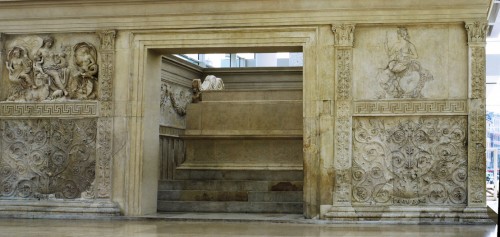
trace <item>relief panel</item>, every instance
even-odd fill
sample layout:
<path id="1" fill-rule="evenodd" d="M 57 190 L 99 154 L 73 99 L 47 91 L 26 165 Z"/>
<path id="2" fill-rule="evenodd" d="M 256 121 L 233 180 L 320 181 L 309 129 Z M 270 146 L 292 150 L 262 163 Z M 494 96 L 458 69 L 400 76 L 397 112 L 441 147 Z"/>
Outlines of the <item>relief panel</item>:
<path id="1" fill-rule="evenodd" d="M 467 205 L 467 116 L 411 116 L 409 117 L 380 117 L 376 118 L 364 117 L 355 117 L 353 132 L 353 160 L 352 177 L 353 183 L 352 196 L 353 204 L 362 205 L 396 205 L 409 206 L 423 205 L 427 206 L 458 205 Z"/>
<path id="2" fill-rule="evenodd" d="M 467 37 L 461 25 L 435 25 L 433 26 L 408 26 L 360 27 L 356 30 L 353 60 L 354 100 L 405 99 L 467 99 Z"/>
<path id="3" fill-rule="evenodd" d="M 45 35 L 23 36 L 9 36 L 5 46 L 6 50 L 5 67 L 2 84 L 7 85 L 2 91 L 1 100 L 23 102 L 78 100 L 97 100 L 99 70 L 97 48 L 98 42 L 96 34 L 68 34 L 66 35 Z"/>
<path id="4" fill-rule="evenodd" d="M 96 144 L 97 126 L 96 119 L 81 119 L 77 120 L 61 119 L 29 119 L 24 120 L 0 120 L 1 151 L 0 156 L 0 199 L 37 199 L 60 198 L 64 199 L 87 198 L 93 198 L 93 186 L 95 177 L 96 157 Z"/>
<path id="5" fill-rule="evenodd" d="M 191 102 L 193 95 L 191 88 L 186 87 L 173 83 L 163 81 L 161 87 L 161 94 L 160 109 L 161 107 L 160 115 L 160 124 L 164 126 L 172 127 L 182 129 L 186 129 L 186 111 L 187 105 Z"/>

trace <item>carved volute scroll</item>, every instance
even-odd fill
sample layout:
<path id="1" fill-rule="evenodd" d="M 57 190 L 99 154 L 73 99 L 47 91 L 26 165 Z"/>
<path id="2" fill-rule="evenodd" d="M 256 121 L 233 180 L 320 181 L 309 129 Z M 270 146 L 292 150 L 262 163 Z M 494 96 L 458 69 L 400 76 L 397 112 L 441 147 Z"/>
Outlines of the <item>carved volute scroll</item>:
<path id="1" fill-rule="evenodd" d="M 351 198 L 351 175 L 350 177 L 352 152 L 351 148 L 352 132 L 352 49 L 354 41 L 354 34 L 355 24 L 332 25 L 332 30 L 334 34 L 335 58 L 336 97 L 335 128 L 335 148 L 334 165 L 335 179 L 333 199 L 333 204 L 339 206 L 350 206 Z"/>
<path id="2" fill-rule="evenodd" d="M 338 25 L 333 25 L 332 28 L 334 35 L 335 43 L 334 41 L 335 46 L 340 46 L 351 47 L 353 46 L 354 38 L 354 33 L 355 25 L 353 24 L 342 24 Z"/>
<path id="3" fill-rule="evenodd" d="M 468 129 L 469 133 L 468 144 L 468 170 L 469 174 L 468 193 L 468 203 L 469 207 L 486 207 L 486 189 L 485 180 L 486 160 L 484 154 L 486 145 L 485 136 L 486 119 L 485 116 L 486 112 L 485 108 L 486 90 L 486 59 L 485 50 L 487 22 L 482 20 L 472 22 L 467 22 L 465 25 L 468 35 L 469 57 L 469 118 Z"/>
<path id="4" fill-rule="evenodd" d="M 469 22 L 465 23 L 465 27 L 467 31 L 468 37 L 468 41 L 469 45 L 472 44 L 476 43 L 483 44 L 486 42 L 486 36 L 488 23 L 487 21 L 483 21 L 477 20 L 479 21 Z"/>
<path id="5" fill-rule="evenodd" d="M 99 31 L 98 34 L 100 38 L 101 46 L 100 44 L 100 49 L 105 51 L 107 50 L 111 50 L 112 52 L 115 48 L 115 43 L 116 31 L 114 30 L 105 30 L 103 31 Z"/>

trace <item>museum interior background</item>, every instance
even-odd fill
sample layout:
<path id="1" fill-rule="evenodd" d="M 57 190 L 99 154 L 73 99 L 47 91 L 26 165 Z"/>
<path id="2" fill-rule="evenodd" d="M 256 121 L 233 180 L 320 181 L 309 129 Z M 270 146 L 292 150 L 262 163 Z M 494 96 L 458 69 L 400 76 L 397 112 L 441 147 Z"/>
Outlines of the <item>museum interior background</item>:
<path id="1" fill-rule="evenodd" d="M 485 154 L 490 151 L 491 140 L 486 140 L 487 123 L 499 115 L 486 112 L 486 84 L 492 85 L 486 75 L 486 36 L 492 33 L 487 18 L 491 11 L 498 14 L 498 2 L 487 0 L 432 1 L 402 1 L 395 6 L 387 1 L 354 2 L 345 0 L 327 1 L 155 1 L 20 1 L 0 1 L 0 215 L 8 217 L 109 216 L 145 216 L 163 212 L 201 212 L 300 213 L 305 217 L 337 221 L 383 221 L 461 223 L 488 223 L 486 165 Z M 226 54 L 219 68 L 204 59 L 214 54 Z"/>

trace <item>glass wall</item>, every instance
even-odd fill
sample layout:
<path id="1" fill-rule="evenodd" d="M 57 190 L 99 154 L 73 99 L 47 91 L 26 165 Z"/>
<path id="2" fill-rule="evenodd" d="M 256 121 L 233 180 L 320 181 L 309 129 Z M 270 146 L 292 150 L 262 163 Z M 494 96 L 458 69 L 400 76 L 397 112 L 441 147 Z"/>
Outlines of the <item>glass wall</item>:
<path id="1" fill-rule="evenodd" d="M 176 56 L 205 68 L 229 68 L 236 67 L 234 68 L 243 67 L 299 67 L 303 66 L 303 56 L 301 52 L 278 52 L 274 53 L 238 53 L 216 54 L 177 54 Z"/>
<path id="2" fill-rule="evenodd" d="M 487 40 L 486 53 L 486 108 L 487 112 L 486 117 L 486 159 L 487 171 L 486 175 L 487 185 L 487 196 L 488 200 L 497 200 L 498 186 L 498 170 L 500 158 L 500 34 L 494 33 L 500 29 L 495 29 L 491 33 Z"/>

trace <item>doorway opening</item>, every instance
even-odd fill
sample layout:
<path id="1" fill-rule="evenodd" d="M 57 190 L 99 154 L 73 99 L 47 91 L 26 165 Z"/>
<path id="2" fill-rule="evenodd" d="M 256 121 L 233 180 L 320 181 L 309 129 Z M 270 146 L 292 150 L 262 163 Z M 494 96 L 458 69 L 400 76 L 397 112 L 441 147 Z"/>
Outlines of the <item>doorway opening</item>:
<path id="1" fill-rule="evenodd" d="M 184 49 L 161 56 L 160 141 L 160 176 L 158 184 L 157 212 L 268 213 L 303 213 L 303 111 L 302 90 L 303 84 L 302 47 L 268 48 L 252 48 Z M 211 76 L 220 79 L 223 86 L 201 91 L 199 98 L 193 90 L 193 80 L 199 79 L 200 83 L 204 83 Z"/>

